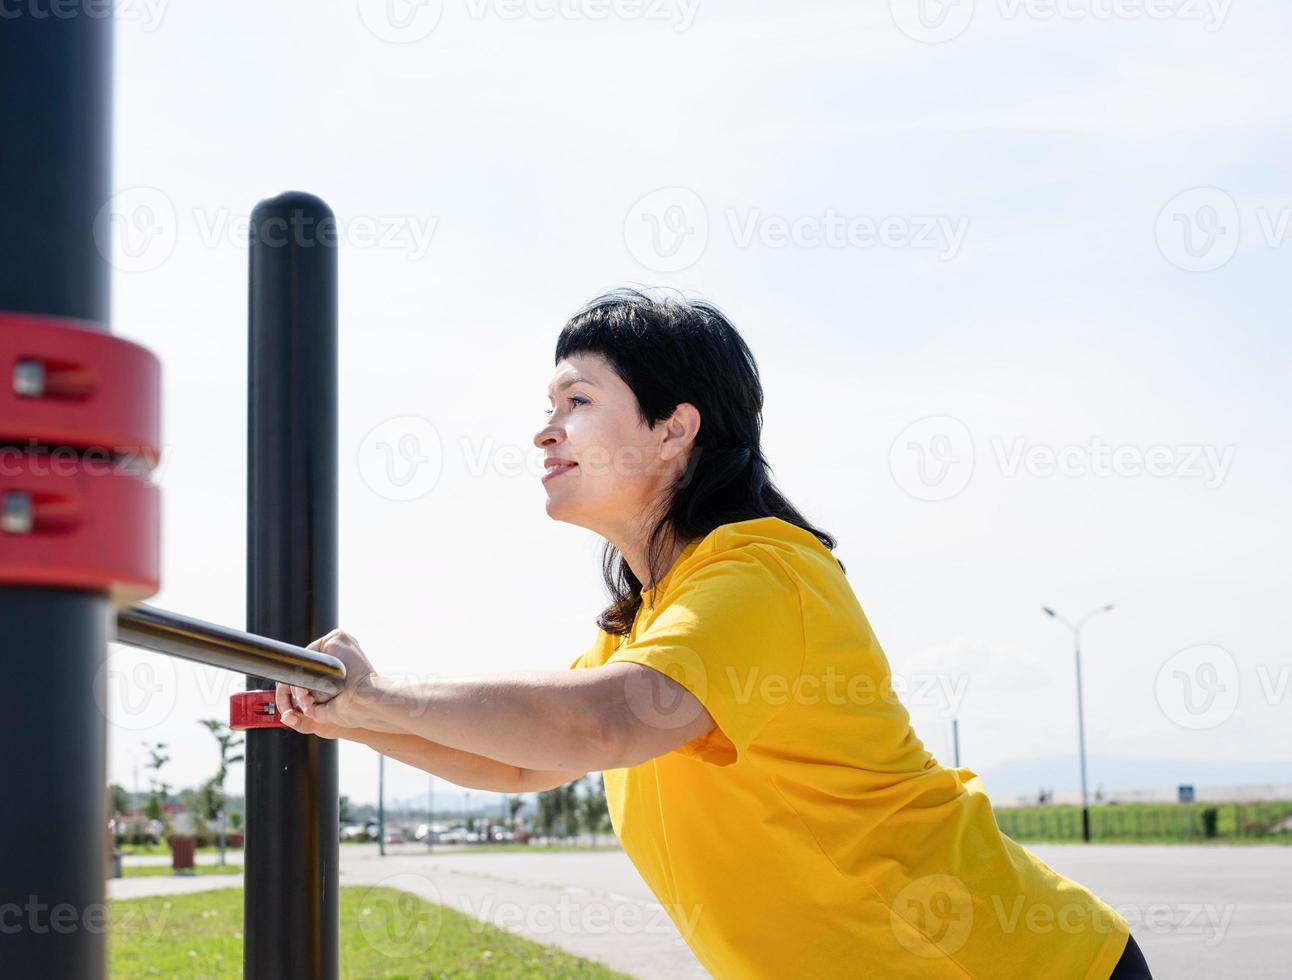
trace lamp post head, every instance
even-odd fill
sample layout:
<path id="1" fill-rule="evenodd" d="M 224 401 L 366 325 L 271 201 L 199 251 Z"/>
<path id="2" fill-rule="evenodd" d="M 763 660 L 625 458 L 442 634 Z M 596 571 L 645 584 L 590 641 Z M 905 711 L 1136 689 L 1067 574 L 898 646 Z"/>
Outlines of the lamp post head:
<path id="1" fill-rule="evenodd" d="M 1049 616 L 1054 617 L 1057 615 L 1054 610 L 1049 607 L 1043 607 L 1043 612 Z"/>

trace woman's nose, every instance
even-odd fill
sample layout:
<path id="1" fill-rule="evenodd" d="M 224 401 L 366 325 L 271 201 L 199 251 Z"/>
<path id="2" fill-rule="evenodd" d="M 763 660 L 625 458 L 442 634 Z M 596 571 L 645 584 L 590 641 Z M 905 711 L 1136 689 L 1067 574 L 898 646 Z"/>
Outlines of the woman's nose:
<path id="1" fill-rule="evenodd" d="M 552 425 L 547 425 L 536 434 L 534 438 L 534 443 L 536 447 L 541 449 L 553 444 L 558 444 L 561 440 L 560 430 Z"/>

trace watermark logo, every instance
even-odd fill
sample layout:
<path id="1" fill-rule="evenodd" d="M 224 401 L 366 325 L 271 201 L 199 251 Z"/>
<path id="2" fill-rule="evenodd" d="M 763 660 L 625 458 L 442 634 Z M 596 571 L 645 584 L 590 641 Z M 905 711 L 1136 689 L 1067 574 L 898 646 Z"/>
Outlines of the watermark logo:
<path id="1" fill-rule="evenodd" d="M 673 273 L 685 270 L 700 260 L 708 244 L 709 230 L 708 211 L 702 198 L 693 190 L 677 185 L 651 191 L 636 202 L 625 217 L 623 228 L 624 240 L 631 256 L 644 267 L 656 272 Z"/>
<path id="2" fill-rule="evenodd" d="M 157 728 L 167 721 L 175 710 L 178 696 L 178 678 L 174 663 L 168 657 L 155 657 L 126 664 L 134 655 L 110 651 L 98 669 L 93 687 L 95 701 L 100 711 L 112 726 L 125 731 L 138 732 Z"/>
<path id="3" fill-rule="evenodd" d="M 974 0 L 890 0 L 890 13 L 895 24 L 906 36 L 918 42 L 928 44 L 938 44 L 958 38 L 967 30 L 974 16 Z"/>
<path id="4" fill-rule="evenodd" d="M 1027 22 L 1041 24 L 1060 22 L 1076 23 L 1087 22 L 1171 22 L 1200 24 L 1208 34 L 1220 30 L 1227 21 L 1233 0 L 996 0 L 995 4 L 983 3 L 981 7 L 1003 22 Z M 895 24 L 904 35 L 920 43 L 937 44 L 954 40 L 964 34 L 977 14 L 975 0 L 890 0 L 890 13 Z"/>
<path id="5" fill-rule="evenodd" d="M 967 942 L 973 927 L 973 899 L 964 883 L 953 875 L 935 874 L 920 877 L 910 882 L 898 893 L 890 907 L 890 924 L 896 937 L 906 949 L 918 956 L 929 958 L 952 956 Z"/>
<path id="6" fill-rule="evenodd" d="M 423 40 L 433 32 L 440 22 L 443 12 L 443 0 L 357 0 L 357 10 L 361 21 L 368 30 L 381 41 L 394 44 L 410 44 Z"/>
<path id="7" fill-rule="evenodd" d="M 1197 187 L 1178 194 L 1162 208 L 1155 225 L 1155 237 L 1159 251 L 1168 262 L 1183 270 L 1193 272 L 1209 272 L 1223 267 L 1236 255 L 1241 237 L 1241 218 L 1237 203 L 1228 193 L 1216 187 Z"/>
<path id="8" fill-rule="evenodd" d="M 412 873 L 391 875 L 368 889 L 361 898 L 357 917 L 361 934 L 373 949 L 388 957 L 403 959 L 425 955 L 438 938 L 442 918 L 439 891 L 429 879 Z"/>
<path id="9" fill-rule="evenodd" d="M 1031 441 L 1020 435 L 1006 437 L 995 433 L 988 438 L 991 453 L 986 455 L 1002 478 L 1025 476 L 1037 479 L 1061 478 L 1195 478 L 1207 491 L 1219 488 L 1228 476 L 1236 454 L 1236 447 L 1189 443 L 1140 445 L 1109 443 L 1096 436 L 1086 442 L 1058 444 Z M 890 471 L 897 486 L 914 498 L 926 501 L 947 500 L 965 490 L 974 473 L 975 439 L 964 422 L 951 416 L 930 416 L 907 425 L 891 444 L 889 456 Z"/>
<path id="10" fill-rule="evenodd" d="M 684 649 L 676 649 L 669 654 L 675 662 L 652 668 L 627 671 L 624 678 L 624 699 L 634 716 L 644 724 L 656 729 L 671 730 L 685 726 L 699 718 L 704 711 L 703 701 L 708 691 L 708 679 L 706 667 L 699 655 Z"/>
<path id="11" fill-rule="evenodd" d="M 811 213 L 791 214 L 772 213 L 760 207 L 741 208 L 729 207 L 722 211 L 726 233 L 733 248 L 867 250 L 876 248 L 933 251 L 944 261 L 955 259 L 964 243 L 970 224 L 968 217 L 936 214 L 846 214 L 831 206 Z M 709 244 L 711 232 L 709 210 L 703 198 L 693 189 L 677 186 L 655 189 L 638 200 L 627 212 L 622 230 L 629 254 L 644 267 L 654 272 L 675 273 L 689 268 L 699 261 Z"/>
<path id="12" fill-rule="evenodd" d="M 93 235 L 98 252 L 115 268 L 128 273 L 147 272 L 160 267 L 173 253 L 177 239 L 177 218 L 175 208 L 169 197 L 158 188 L 147 186 L 134 186 L 116 193 L 101 207 L 94 220 Z"/>
<path id="13" fill-rule="evenodd" d="M 443 467 L 443 452 L 439 433 L 430 420 L 417 416 L 406 415 L 388 419 L 371 428 L 361 442 L 358 452 L 358 465 L 361 478 L 366 486 L 380 497 L 391 501 L 404 502 L 420 499 L 430 493 L 438 483 Z"/>
<path id="14" fill-rule="evenodd" d="M 1241 685 L 1238 663 L 1229 651 L 1215 644 L 1205 643 L 1187 647 L 1175 652 L 1160 667 L 1155 678 L 1155 695 L 1160 708 L 1171 721 L 1183 728 L 1193 730 L 1207 730 L 1221 725 L 1233 715 L 1238 705 Z"/>
<path id="15" fill-rule="evenodd" d="M 957 495 L 967 487 L 973 475 L 975 462 L 973 439 L 967 425 L 952 416 L 939 415 L 926 417 L 912 423 L 900 432 L 891 445 L 889 455 L 890 472 L 898 486 L 913 497 L 927 501 L 947 500 Z"/>

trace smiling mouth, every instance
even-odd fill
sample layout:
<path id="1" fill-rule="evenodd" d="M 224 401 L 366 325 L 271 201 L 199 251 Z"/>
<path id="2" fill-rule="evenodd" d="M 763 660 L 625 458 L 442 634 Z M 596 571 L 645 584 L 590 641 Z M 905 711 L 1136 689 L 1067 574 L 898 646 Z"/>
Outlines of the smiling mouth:
<path id="1" fill-rule="evenodd" d="M 560 475 L 573 469 L 578 464 L 569 464 L 565 465 L 560 465 L 551 467 L 542 479 L 544 483 Z"/>

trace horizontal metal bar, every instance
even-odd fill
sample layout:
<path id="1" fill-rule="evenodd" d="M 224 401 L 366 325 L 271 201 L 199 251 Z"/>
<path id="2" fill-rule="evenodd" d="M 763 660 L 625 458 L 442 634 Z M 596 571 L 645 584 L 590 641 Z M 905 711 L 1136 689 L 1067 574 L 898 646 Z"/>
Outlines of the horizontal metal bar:
<path id="1" fill-rule="evenodd" d="M 115 641 L 203 664 L 297 686 L 330 695 L 338 694 L 344 689 L 346 673 L 344 664 L 334 657 L 276 640 L 191 618 L 141 603 L 118 609 Z"/>

